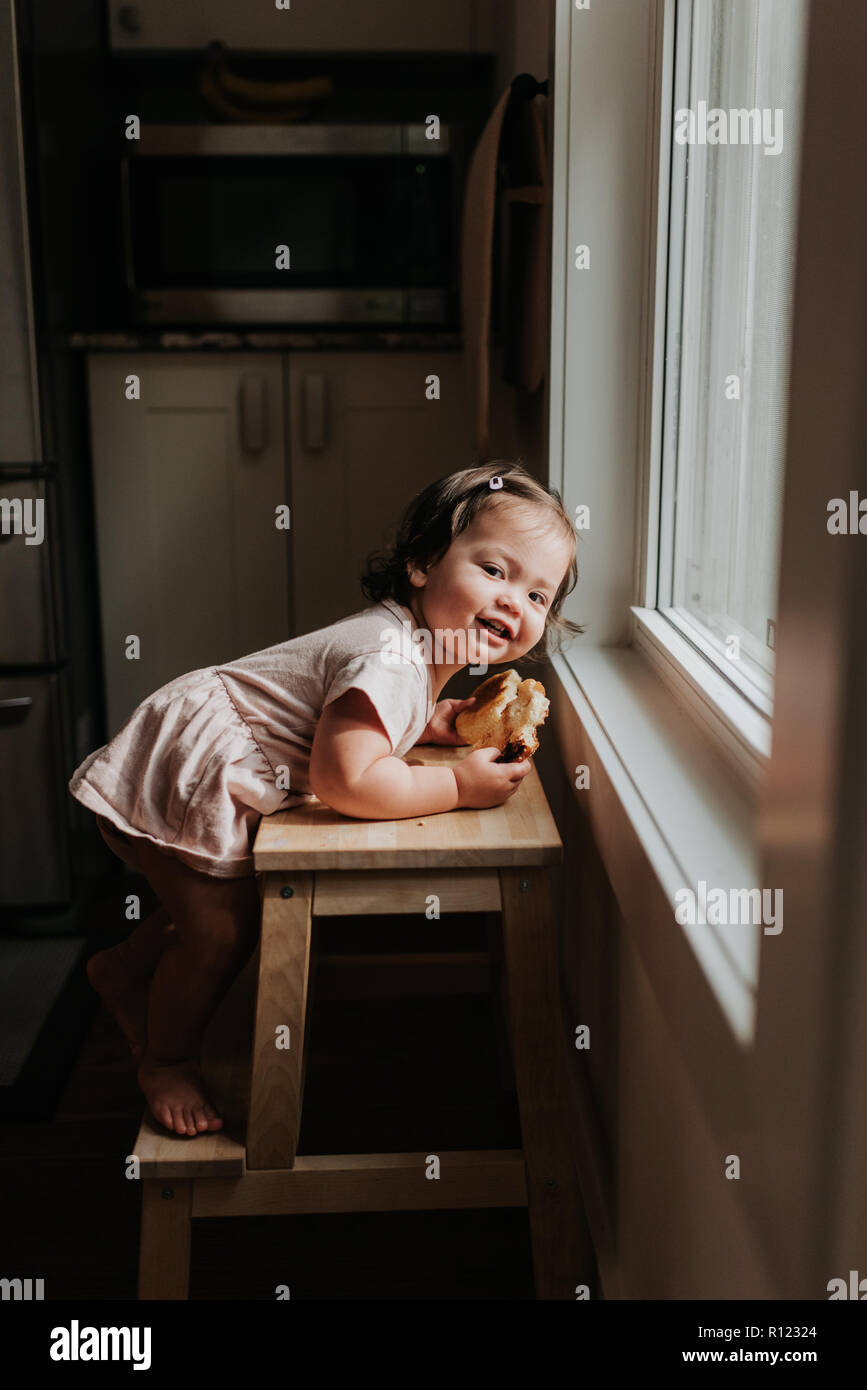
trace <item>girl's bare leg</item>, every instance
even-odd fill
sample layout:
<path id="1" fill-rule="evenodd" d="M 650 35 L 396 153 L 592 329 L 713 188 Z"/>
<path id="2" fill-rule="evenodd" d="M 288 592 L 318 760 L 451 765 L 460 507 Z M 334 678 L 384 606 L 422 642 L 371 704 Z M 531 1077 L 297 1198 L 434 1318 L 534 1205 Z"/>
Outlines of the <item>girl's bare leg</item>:
<path id="1" fill-rule="evenodd" d="M 158 961 L 174 930 L 169 915 L 164 908 L 160 907 L 136 927 L 130 936 L 113 947 L 97 952 L 88 960 L 86 969 L 90 982 L 123 1032 L 134 1056 L 141 1057 L 146 1044 L 147 1001 L 151 977 Z"/>
<path id="2" fill-rule="evenodd" d="M 204 1029 L 222 997 L 255 948 L 259 927 L 259 897 L 255 878 L 221 879 L 195 871 L 178 860 L 147 845 L 139 851 L 140 866 L 175 927 L 157 963 L 148 996 L 147 1046 L 138 1070 L 138 1079 L 155 1119 L 178 1134 L 192 1135 L 223 1126 L 206 1094 L 199 1067 L 199 1050 Z"/>
<path id="3" fill-rule="evenodd" d="M 163 907 L 159 907 L 137 926 L 130 935 L 113 948 L 131 971 L 148 978 L 152 975 L 158 961 L 169 941 L 174 928 L 169 915 Z"/>
<path id="4" fill-rule="evenodd" d="M 143 1054 L 146 1043 L 147 999 L 151 975 L 174 929 L 168 914 L 162 906 L 151 914 L 123 941 L 111 948 L 97 952 L 89 959 L 86 969 L 90 982 L 123 1032 L 134 1056 L 138 1058 Z M 97 821 L 102 837 L 113 852 L 133 869 L 143 872 L 140 861 L 142 840 L 122 833 L 104 817 L 98 816 Z"/>

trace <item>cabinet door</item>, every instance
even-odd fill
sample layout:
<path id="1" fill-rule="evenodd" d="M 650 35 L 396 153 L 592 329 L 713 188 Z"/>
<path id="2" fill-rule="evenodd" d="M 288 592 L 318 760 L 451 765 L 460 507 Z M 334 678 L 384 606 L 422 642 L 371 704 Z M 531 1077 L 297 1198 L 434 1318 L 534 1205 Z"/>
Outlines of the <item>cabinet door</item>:
<path id="1" fill-rule="evenodd" d="M 5 475 L 0 467 L 0 492 L 12 503 L 21 502 L 21 522 L 23 526 L 37 528 L 41 513 L 43 532 L 41 541 L 35 528 L 28 538 L 39 543 L 30 544 L 24 531 L 0 532 L 0 666 L 52 664 L 66 659 L 66 652 L 58 637 L 55 577 L 60 565 L 57 513 L 57 489 L 53 477 L 29 477 L 14 471 Z M 16 514 L 12 512 L 12 525 L 16 525 Z M 27 615 L 28 621 L 22 621 L 22 613 Z"/>
<path id="2" fill-rule="evenodd" d="M 179 4 L 177 0 L 139 0 L 132 6 L 124 0 L 109 0 L 110 44 L 115 50 L 144 49 L 205 49 L 210 42 L 218 39 L 230 48 L 273 52 L 418 51 L 478 51 L 492 42 L 491 0 L 439 0 L 434 4 L 403 0 L 301 0 L 279 7 L 272 1 L 257 5 L 239 4 L 237 0 L 209 0 L 206 5 Z"/>
<path id="3" fill-rule="evenodd" d="M 292 505 L 294 632 L 303 633 L 329 624 L 368 605 L 359 585 L 367 554 L 389 542 L 404 509 L 416 493 L 435 479 L 474 463 L 468 426 L 460 353 L 438 352 L 289 353 L 288 357 L 292 475 Z M 439 376 L 440 400 L 426 400 L 426 378 Z"/>
<path id="4" fill-rule="evenodd" d="M 236 354 L 205 358 L 200 354 L 92 354 L 88 361 L 91 429 L 108 732 L 110 738 L 142 699 L 179 674 L 234 659 L 289 637 L 288 553 L 290 531 L 275 526 L 278 507 L 289 505 L 283 420 L 282 365 L 279 354 Z M 127 381 L 133 374 L 140 379 L 140 399 L 127 399 Z M 140 658 L 126 657 L 130 636 L 140 638 Z"/>
<path id="5" fill-rule="evenodd" d="M 69 699 L 65 672 L 36 672 L 0 675 L 0 802 L 0 906 L 20 905 L 30 907 L 68 902 L 72 894 L 66 816 L 69 797 L 65 785 L 70 772 L 64 734 L 64 711 Z"/>

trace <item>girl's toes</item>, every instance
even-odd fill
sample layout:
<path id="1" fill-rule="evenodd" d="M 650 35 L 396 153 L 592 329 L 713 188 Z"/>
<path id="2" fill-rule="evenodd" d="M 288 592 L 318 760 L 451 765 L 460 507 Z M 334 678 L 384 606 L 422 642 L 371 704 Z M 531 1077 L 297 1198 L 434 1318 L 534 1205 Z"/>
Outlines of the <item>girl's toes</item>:
<path id="1" fill-rule="evenodd" d="M 184 1134 L 186 1131 L 186 1122 L 184 1118 L 182 1107 L 177 1106 L 172 1109 L 172 1122 L 170 1127 L 174 1129 L 177 1134 Z"/>
<path id="2" fill-rule="evenodd" d="M 192 1112 L 190 1108 L 184 1108 L 183 1114 L 185 1123 L 186 1131 L 187 1135 L 195 1135 L 197 1131 Z"/>
<path id="3" fill-rule="evenodd" d="M 197 1108 L 194 1114 L 196 1128 L 200 1131 L 207 1130 L 208 1126 L 208 1121 L 200 1108 Z"/>

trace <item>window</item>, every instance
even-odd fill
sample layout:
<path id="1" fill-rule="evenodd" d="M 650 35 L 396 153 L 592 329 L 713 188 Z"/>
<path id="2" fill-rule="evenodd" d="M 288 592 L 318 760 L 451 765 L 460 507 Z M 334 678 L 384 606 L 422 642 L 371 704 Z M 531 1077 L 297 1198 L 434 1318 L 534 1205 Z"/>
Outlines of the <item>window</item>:
<path id="1" fill-rule="evenodd" d="M 556 41 L 550 446 L 553 478 L 570 512 L 583 506 L 578 583 L 564 610 L 587 629 L 552 666 L 578 718 L 565 765 L 588 764 L 587 807 L 604 862 L 669 1016 L 681 1018 L 686 1038 L 694 1027 L 682 978 L 672 980 L 669 948 L 647 924 L 671 922 L 682 888 L 751 889 L 762 882 L 756 819 L 771 746 L 774 629 L 785 451 L 808 11 L 806 0 L 616 0 L 586 9 L 558 0 Z M 681 927 L 738 1043 L 748 1044 L 755 1025 L 763 926 L 747 922 Z M 716 1058 L 708 1049 L 697 1063 L 713 1076 Z"/>
<path id="2" fill-rule="evenodd" d="M 698 666 L 707 662 L 758 711 L 769 717 L 772 705 L 777 587 L 800 148 L 800 125 L 808 15 L 808 0 L 678 0 L 674 50 L 661 482 L 659 488 L 657 610 L 691 647 Z"/>

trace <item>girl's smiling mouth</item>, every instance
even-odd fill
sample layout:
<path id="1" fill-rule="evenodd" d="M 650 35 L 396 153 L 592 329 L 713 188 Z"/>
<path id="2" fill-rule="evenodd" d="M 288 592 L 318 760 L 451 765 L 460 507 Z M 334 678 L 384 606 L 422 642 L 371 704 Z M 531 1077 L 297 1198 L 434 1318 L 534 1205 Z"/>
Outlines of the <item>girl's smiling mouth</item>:
<path id="1" fill-rule="evenodd" d="M 482 617 L 478 617 L 476 621 L 478 626 L 483 630 L 491 634 L 497 640 L 505 644 L 511 640 L 511 636 L 507 628 L 500 631 L 494 626 L 493 622 Z"/>

